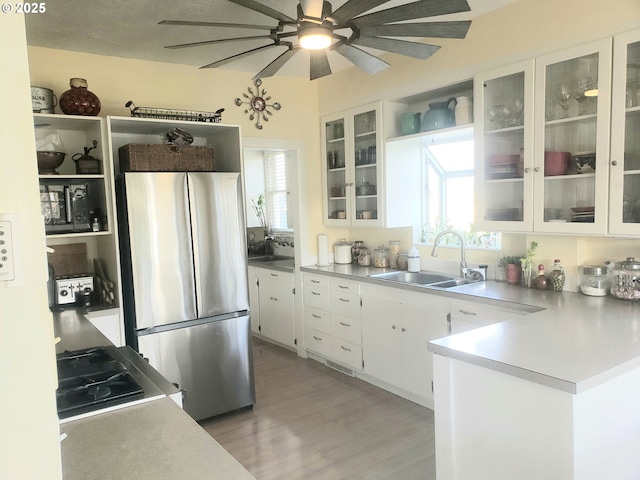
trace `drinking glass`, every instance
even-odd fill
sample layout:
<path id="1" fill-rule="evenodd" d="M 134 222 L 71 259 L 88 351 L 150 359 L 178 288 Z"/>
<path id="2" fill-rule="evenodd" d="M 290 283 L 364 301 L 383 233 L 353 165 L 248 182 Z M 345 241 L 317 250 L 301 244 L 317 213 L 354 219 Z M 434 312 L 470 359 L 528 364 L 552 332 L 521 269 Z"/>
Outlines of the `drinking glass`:
<path id="1" fill-rule="evenodd" d="M 522 98 L 517 97 L 512 100 L 511 105 L 511 126 L 518 126 L 523 125 L 524 121 L 523 117 L 523 113 L 524 103 Z"/>
<path id="2" fill-rule="evenodd" d="M 567 85 L 563 84 L 558 87 L 558 100 L 559 104 L 564 111 L 563 118 L 568 118 L 568 111 L 571 103 L 572 97 L 571 91 Z"/>
<path id="3" fill-rule="evenodd" d="M 582 115 L 586 114 L 583 102 L 587 99 L 585 92 L 589 89 L 592 82 L 590 78 L 577 79 L 573 93 L 574 97 L 578 103 L 578 115 Z"/>

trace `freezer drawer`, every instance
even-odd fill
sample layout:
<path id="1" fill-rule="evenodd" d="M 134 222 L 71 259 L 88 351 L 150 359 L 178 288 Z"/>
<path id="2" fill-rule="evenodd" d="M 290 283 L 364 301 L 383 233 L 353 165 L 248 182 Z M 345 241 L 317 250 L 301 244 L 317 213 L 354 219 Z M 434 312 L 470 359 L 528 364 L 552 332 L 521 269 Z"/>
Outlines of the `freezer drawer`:
<path id="1" fill-rule="evenodd" d="M 241 408 L 254 405 L 255 399 L 249 316 L 243 316 L 145 335 L 138 335 L 139 352 L 148 359 L 151 365 L 167 378 L 170 382 L 175 383 L 184 391 L 184 410 L 196 420 L 199 420 Z"/>

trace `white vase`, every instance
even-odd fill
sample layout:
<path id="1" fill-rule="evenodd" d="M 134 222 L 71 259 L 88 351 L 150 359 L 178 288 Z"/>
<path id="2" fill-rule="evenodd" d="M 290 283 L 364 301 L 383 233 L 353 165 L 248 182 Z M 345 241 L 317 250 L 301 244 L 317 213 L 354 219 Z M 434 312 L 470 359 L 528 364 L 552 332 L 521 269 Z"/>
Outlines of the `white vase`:
<path id="1" fill-rule="evenodd" d="M 455 109 L 455 115 L 456 125 L 463 125 L 473 123 L 473 103 L 471 98 L 466 96 L 461 96 L 456 98 L 457 102 Z"/>

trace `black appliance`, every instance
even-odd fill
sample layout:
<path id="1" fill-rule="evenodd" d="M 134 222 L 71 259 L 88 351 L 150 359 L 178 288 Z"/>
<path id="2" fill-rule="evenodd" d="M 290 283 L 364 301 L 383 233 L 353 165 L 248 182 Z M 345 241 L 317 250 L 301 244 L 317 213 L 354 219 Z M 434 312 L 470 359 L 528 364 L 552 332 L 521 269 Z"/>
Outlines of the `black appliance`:
<path id="1" fill-rule="evenodd" d="M 100 203 L 93 196 L 91 184 L 85 181 L 75 180 L 40 179 L 40 198 L 41 212 L 45 221 L 45 233 L 66 233 L 91 231 L 91 218 L 96 215 L 95 205 Z"/>
<path id="2" fill-rule="evenodd" d="M 144 389 L 112 352 L 116 350 L 108 347 L 96 347 L 94 348 L 72 351 L 66 351 L 57 355 L 58 385 L 56 395 L 58 415 L 60 420 L 70 417 L 127 403 L 144 397 Z"/>

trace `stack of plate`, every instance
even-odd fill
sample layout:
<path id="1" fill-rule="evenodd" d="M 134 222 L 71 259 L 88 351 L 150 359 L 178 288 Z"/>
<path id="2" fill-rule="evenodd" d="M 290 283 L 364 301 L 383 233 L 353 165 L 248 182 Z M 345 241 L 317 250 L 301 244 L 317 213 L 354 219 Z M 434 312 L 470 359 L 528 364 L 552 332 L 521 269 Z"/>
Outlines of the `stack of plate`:
<path id="1" fill-rule="evenodd" d="M 577 222 L 594 223 L 594 215 L 595 207 L 574 207 L 570 209 L 574 212 L 571 218 L 571 222 Z"/>

